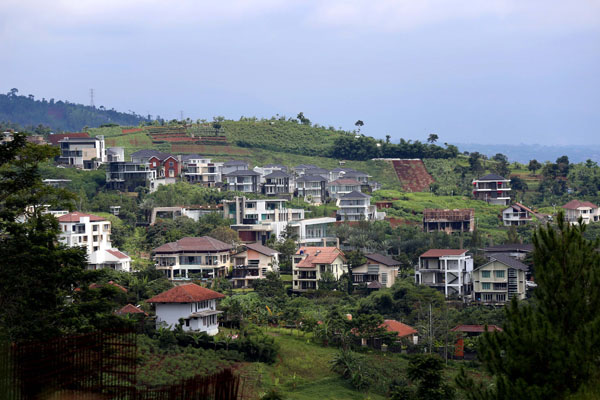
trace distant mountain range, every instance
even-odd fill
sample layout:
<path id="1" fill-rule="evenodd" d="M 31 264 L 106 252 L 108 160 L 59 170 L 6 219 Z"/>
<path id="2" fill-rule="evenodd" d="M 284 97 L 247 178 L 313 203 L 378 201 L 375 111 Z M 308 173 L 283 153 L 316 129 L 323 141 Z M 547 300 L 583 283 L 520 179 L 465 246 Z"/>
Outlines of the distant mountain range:
<path id="1" fill-rule="evenodd" d="M 148 118 L 132 113 L 125 113 L 102 107 L 95 107 L 72 103 L 65 101 L 50 99 L 35 100 L 33 95 L 23 96 L 18 95 L 18 90 L 12 89 L 8 94 L 0 94 L 0 122 L 17 124 L 23 127 L 35 127 L 41 124 L 48 127 L 57 132 L 65 131 L 70 132 L 80 131 L 86 127 L 98 127 L 103 124 L 116 124 L 126 126 L 137 126 L 143 121 L 148 121 Z"/>
<path id="2" fill-rule="evenodd" d="M 517 145 L 509 144 L 489 144 L 454 143 L 461 151 L 478 152 L 486 155 L 490 157 L 498 153 L 506 155 L 511 162 L 517 161 L 521 163 L 527 163 L 534 158 L 540 162 L 549 161 L 555 162 L 557 158 L 566 155 L 569 157 L 570 162 L 583 162 L 589 159 L 597 162 L 600 161 L 600 145 L 589 145 L 585 146 L 579 145 L 574 145 L 560 146 L 556 145 L 522 144 Z"/>

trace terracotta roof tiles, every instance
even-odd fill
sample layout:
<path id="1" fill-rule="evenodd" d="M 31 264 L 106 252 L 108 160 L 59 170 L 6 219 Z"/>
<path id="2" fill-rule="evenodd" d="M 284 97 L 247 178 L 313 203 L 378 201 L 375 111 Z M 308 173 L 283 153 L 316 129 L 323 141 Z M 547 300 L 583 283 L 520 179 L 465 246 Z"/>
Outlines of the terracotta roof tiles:
<path id="1" fill-rule="evenodd" d="M 222 298 L 226 297 L 225 295 L 192 283 L 177 286 L 165 292 L 159 294 L 147 300 L 150 303 L 192 303 L 202 301 Z"/>
<path id="2" fill-rule="evenodd" d="M 78 212 L 72 212 L 61 216 L 57 218 L 59 222 L 80 222 L 81 217 L 89 217 L 91 222 L 105 221 L 107 219 L 95 215 Z"/>
<path id="3" fill-rule="evenodd" d="M 464 254 L 469 250 L 459 249 L 431 249 L 420 255 L 420 257 L 424 257 L 428 258 L 429 257 L 434 258 L 446 256 L 459 256 Z"/>

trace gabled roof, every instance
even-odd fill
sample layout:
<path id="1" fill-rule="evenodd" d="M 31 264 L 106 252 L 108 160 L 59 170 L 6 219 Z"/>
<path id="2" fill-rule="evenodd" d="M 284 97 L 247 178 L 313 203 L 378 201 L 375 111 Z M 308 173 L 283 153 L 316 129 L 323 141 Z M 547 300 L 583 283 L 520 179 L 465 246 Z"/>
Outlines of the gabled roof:
<path id="1" fill-rule="evenodd" d="M 380 289 L 384 286 L 381 283 L 375 280 L 370 282 L 367 285 L 367 289 Z"/>
<path id="2" fill-rule="evenodd" d="M 183 162 L 185 162 L 194 159 L 203 159 L 207 158 L 197 154 L 185 154 L 184 156 L 183 154 L 181 158 Z"/>
<path id="3" fill-rule="evenodd" d="M 357 177 L 355 176 L 362 177 L 369 177 L 369 175 L 363 172 L 359 171 L 347 171 L 343 176 L 347 178 L 352 177 Z"/>
<path id="4" fill-rule="evenodd" d="M 232 176 L 260 176 L 261 174 L 256 172 L 252 170 L 237 170 L 224 175 L 227 177 Z"/>
<path id="5" fill-rule="evenodd" d="M 374 253 L 371 254 L 366 254 L 365 257 L 369 260 L 375 261 L 377 264 L 381 264 L 387 266 L 399 266 L 402 264 L 398 261 L 394 259 L 380 254 Z"/>
<path id="6" fill-rule="evenodd" d="M 267 164 L 262 168 L 280 168 L 287 171 L 287 167 L 281 164 Z"/>
<path id="7" fill-rule="evenodd" d="M 464 254 L 469 250 L 461 249 L 431 249 L 420 255 L 420 257 L 429 258 L 436 258 L 446 256 L 459 256 Z"/>
<path id="8" fill-rule="evenodd" d="M 227 296 L 192 283 L 177 286 L 165 292 L 159 294 L 147 300 L 148 303 L 191 303 L 208 300 L 223 298 Z"/>
<path id="9" fill-rule="evenodd" d="M 315 165 L 309 164 L 301 164 L 294 167 L 292 168 L 296 170 L 301 169 L 310 169 L 319 168 Z"/>
<path id="10" fill-rule="evenodd" d="M 482 333 L 486 330 L 484 325 L 460 325 L 451 329 L 450 331 L 454 332 L 477 333 Z M 499 331 L 503 331 L 502 328 L 501 328 L 496 325 L 489 325 L 487 326 L 487 330 L 488 332 Z"/>
<path id="11" fill-rule="evenodd" d="M 271 173 L 267 175 L 264 177 L 265 179 L 278 178 L 289 178 L 290 176 L 290 175 L 280 170 L 276 170 Z"/>
<path id="12" fill-rule="evenodd" d="M 116 312 L 116 314 L 120 315 L 131 314 L 141 314 L 148 315 L 144 311 L 135 306 L 131 304 L 127 304 Z"/>
<path id="13" fill-rule="evenodd" d="M 481 181 L 503 181 L 507 180 L 507 179 L 497 174 L 492 173 L 487 175 L 486 175 L 476 180 Z"/>
<path id="14" fill-rule="evenodd" d="M 106 251 L 115 257 L 119 259 L 126 259 L 130 258 L 129 256 L 122 252 L 117 249 L 107 249 Z"/>
<path id="15" fill-rule="evenodd" d="M 591 208 L 595 209 L 599 207 L 598 206 L 588 201 L 571 200 L 569 202 L 562 206 L 562 208 L 567 209 L 576 210 L 580 208 Z"/>
<path id="16" fill-rule="evenodd" d="M 204 236 L 200 237 L 185 237 L 175 242 L 167 243 L 153 250 L 154 253 L 165 253 L 188 252 L 211 252 L 226 251 L 232 249 L 232 246 L 228 244 L 208 236 Z"/>
<path id="17" fill-rule="evenodd" d="M 505 210 L 511 209 L 519 211 L 525 211 L 531 214 L 534 214 L 534 212 L 529 208 L 517 202 L 515 202 L 515 203 L 506 208 Z"/>
<path id="18" fill-rule="evenodd" d="M 262 245 L 263 244 L 255 243 L 251 243 L 245 245 L 247 248 L 268 256 L 272 256 L 278 254 L 279 254 L 279 252 L 275 250 Z"/>
<path id="19" fill-rule="evenodd" d="M 84 217 L 89 217 L 91 222 L 105 221 L 106 219 L 102 217 L 90 214 L 83 213 L 79 212 L 72 212 L 61 216 L 57 218 L 59 222 L 67 223 L 72 222 L 80 222 L 80 219 Z"/>
<path id="20" fill-rule="evenodd" d="M 48 138 L 51 144 L 57 146 L 61 140 L 65 139 L 66 138 L 90 138 L 90 137 L 89 133 L 85 132 L 79 132 L 77 133 L 53 134 L 49 135 Z"/>
<path id="21" fill-rule="evenodd" d="M 297 264 L 297 267 L 303 268 L 307 268 L 313 267 L 317 264 L 330 264 L 334 262 L 337 257 L 341 257 L 345 262 L 345 258 L 341 250 L 335 247 L 302 247 L 295 253 L 298 255 L 306 254 L 307 256 Z"/>
<path id="22" fill-rule="evenodd" d="M 297 179 L 296 178 L 296 182 L 314 182 L 319 181 L 319 182 L 328 180 L 319 175 L 303 175 L 303 176 Z"/>
<path id="23" fill-rule="evenodd" d="M 340 178 L 329 183 L 328 186 L 341 185 L 355 185 L 359 186 L 362 184 L 361 183 L 353 179 Z"/>
<path id="24" fill-rule="evenodd" d="M 161 152 L 157 150 L 148 149 L 144 149 L 138 151 L 131 154 L 131 158 L 148 158 L 155 157 L 159 159 L 159 160 L 163 160 L 167 158 L 172 155 L 167 153 Z"/>
<path id="25" fill-rule="evenodd" d="M 127 291 L 127 289 L 111 280 L 108 283 L 104 284 L 93 283 L 89 285 L 89 288 L 92 289 L 97 289 L 107 285 L 113 286 L 121 290 L 126 293 Z"/>
<path id="26" fill-rule="evenodd" d="M 399 338 L 409 336 L 418 333 L 416 329 L 412 328 L 412 327 L 395 320 L 384 320 L 384 323 L 380 326 L 384 328 L 389 332 L 395 332 Z"/>
<path id="27" fill-rule="evenodd" d="M 332 168 L 331 172 L 351 172 L 355 171 L 354 169 L 350 168 L 341 167 L 337 167 L 333 169 Z"/>
<path id="28" fill-rule="evenodd" d="M 509 267 L 527 272 L 529 271 L 529 267 L 518 260 L 505 253 L 494 253 L 490 255 L 489 254 L 490 262 L 487 263 L 475 269 L 479 269 L 489 264 L 494 261 L 497 261 Z"/>
<path id="29" fill-rule="evenodd" d="M 343 199 L 358 199 L 369 198 L 371 197 L 363 193 L 357 191 L 353 191 L 346 194 L 341 197 Z"/>

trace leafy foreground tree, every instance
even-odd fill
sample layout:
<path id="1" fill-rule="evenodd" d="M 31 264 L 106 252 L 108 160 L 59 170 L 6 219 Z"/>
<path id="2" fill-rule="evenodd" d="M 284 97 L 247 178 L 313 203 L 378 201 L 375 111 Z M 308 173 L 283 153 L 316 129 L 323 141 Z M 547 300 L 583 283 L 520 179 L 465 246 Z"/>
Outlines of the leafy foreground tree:
<path id="1" fill-rule="evenodd" d="M 523 304 L 514 299 L 506 310 L 506 319 L 503 332 L 485 333 L 480 348 L 480 356 L 490 374 L 495 376 L 495 384 L 491 388 L 476 383 L 462 371 L 457 378 L 457 384 L 466 391 L 469 399 L 562 399 L 575 392 L 598 372 L 598 361 L 600 354 L 600 276 L 600 255 L 597 250 L 600 245 L 600 239 L 588 240 L 584 238 L 585 225 L 570 225 L 564 221 L 564 215 L 559 213 L 557 227 L 540 228 L 534 235 L 534 261 L 538 286 L 534 293 L 534 302 Z"/>
<path id="2" fill-rule="evenodd" d="M 84 303 L 88 301 L 73 295 L 76 286 L 86 287 L 97 277 L 93 271 L 85 271 L 85 250 L 77 248 L 67 248 L 57 242 L 59 228 L 57 220 L 52 216 L 44 213 L 45 207 L 69 207 L 74 197 L 68 193 L 43 184 L 39 170 L 38 164 L 56 155 L 58 151 L 48 146 L 39 146 L 27 143 L 23 134 L 15 134 L 13 141 L 0 145 L 0 339 L 16 340 L 23 339 L 44 339 L 64 332 L 81 331 L 80 321 L 85 321 L 85 330 L 93 323 L 104 319 L 95 317 L 102 312 L 104 306 L 92 295 L 87 308 Z M 68 298 L 74 299 L 74 303 L 69 303 Z"/>

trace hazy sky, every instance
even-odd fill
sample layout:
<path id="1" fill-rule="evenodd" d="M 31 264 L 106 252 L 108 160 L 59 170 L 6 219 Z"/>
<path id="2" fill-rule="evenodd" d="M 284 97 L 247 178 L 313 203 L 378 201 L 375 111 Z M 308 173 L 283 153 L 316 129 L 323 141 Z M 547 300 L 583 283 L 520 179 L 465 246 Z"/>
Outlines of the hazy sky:
<path id="1" fill-rule="evenodd" d="M 364 120 L 363 132 L 378 137 L 425 139 L 429 133 L 438 133 L 441 142 L 579 144 L 600 142 L 600 0 L 331 0 L 251 0 L 247 1 L 153 0 L 37 0 L 0 0 L 0 92 L 16 87 L 22 93 L 89 104 L 89 88 L 95 89 L 95 104 L 124 111 L 130 110 L 170 119 L 179 116 L 210 119 L 217 114 L 236 119 L 242 116 L 269 117 L 276 114 L 294 116 L 301 111 L 313 122 L 353 130 L 356 119 Z"/>

